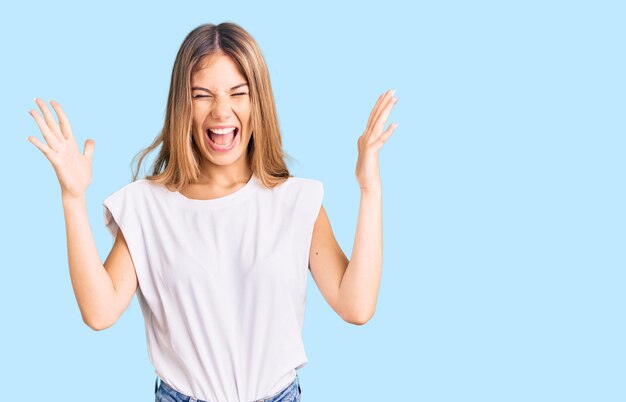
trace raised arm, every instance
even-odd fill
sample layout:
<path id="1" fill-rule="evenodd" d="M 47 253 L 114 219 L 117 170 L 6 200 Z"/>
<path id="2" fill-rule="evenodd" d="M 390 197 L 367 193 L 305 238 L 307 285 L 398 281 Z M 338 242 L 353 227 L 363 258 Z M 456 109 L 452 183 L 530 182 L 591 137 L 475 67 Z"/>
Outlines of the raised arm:
<path id="1" fill-rule="evenodd" d="M 309 259 L 312 276 L 329 305 L 346 321 L 353 324 L 361 325 L 369 321 L 374 314 L 382 275 L 382 189 L 379 172 L 378 152 L 397 127 L 397 123 L 392 124 L 383 132 L 384 125 L 398 98 L 393 98 L 395 90 L 381 95 L 372 111 L 364 133 L 358 140 L 358 159 L 356 169 L 356 176 L 361 192 L 357 225 L 351 258 L 348 260 L 335 239 L 327 214 L 322 206 L 314 227 Z"/>
<path id="2" fill-rule="evenodd" d="M 63 202 L 66 227 L 69 269 L 74 293 L 84 322 L 91 328 L 95 330 L 105 329 L 113 325 L 119 318 L 129 305 L 138 286 L 138 282 L 129 250 L 122 231 L 118 230 L 114 244 L 104 264 L 101 262 L 90 226 L 84 197 L 76 199 L 64 198 Z"/>
<path id="3" fill-rule="evenodd" d="M 46 145 L 33 136 L 27 137 L 46 157 L 52 164 L 60 183 L 66 228 L 69 269 L 73 288 L 83 320 L 91 329 L 100 330 L 112 325 L 127 307 L 137 287 L 137 280 L 128 249 L 120 230 L 106 263 L 101 262 L 89 223 L 85 198 L 85 194 L 92 178 L 92 162 L 94 146 L 94 140 L 86 140 L 84 156 L 80 152 L 71 130 L 69 121 L 58 103 L 50 101 L 59 118 L 60 127 L 45 103 L 39 99 L 34 99 L 43 112 L 43 119 L 36 109 L 28 111 L 36 122 L 46 141 Z"/>

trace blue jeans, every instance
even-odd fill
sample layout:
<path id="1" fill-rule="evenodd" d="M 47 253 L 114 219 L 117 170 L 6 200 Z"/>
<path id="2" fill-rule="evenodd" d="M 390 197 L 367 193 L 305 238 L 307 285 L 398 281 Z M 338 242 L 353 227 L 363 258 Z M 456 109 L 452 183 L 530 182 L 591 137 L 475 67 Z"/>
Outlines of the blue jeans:
<path id="1" fill-rule="evenodd" d="M 155 402 L 206 402 L 208 401 L 199 400 L 178 392 L 158 377 L 157 376 L 155 383 Z M 301 389 L 299 383 L 299 378 L 297 373 L 295 379 L 287 386 L 273 395 L 253 402 L 301 402 Z M 160 387 L 158 384 L 160 379 Z"/>

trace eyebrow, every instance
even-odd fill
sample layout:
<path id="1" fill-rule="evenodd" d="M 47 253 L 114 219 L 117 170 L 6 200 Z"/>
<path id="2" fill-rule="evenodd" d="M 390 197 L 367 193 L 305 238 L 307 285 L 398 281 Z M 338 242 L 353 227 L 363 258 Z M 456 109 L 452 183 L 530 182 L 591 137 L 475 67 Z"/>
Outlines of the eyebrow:
<path id="1" fill-rule="evenodd" d="M 202 90 L 210 93 L 214 93 L 210 90 L 202 87 L 195 87 L 195 86 L 190 89 L 195 90 Z M 231 91 L 243 86 L 248 86 L 248 83 L 242 83 L 230 88 L 230 92 Z"/>

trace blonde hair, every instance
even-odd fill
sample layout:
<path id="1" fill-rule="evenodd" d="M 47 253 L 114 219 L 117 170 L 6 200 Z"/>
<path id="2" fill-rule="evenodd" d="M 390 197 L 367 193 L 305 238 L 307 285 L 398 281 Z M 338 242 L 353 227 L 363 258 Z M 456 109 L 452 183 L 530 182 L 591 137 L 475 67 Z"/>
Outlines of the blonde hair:
<path id="1" fill-rule="evenodd" d="M 192 137 L 192 113 L 191 80 L 193 73 L 201 68 L 204 60 L 210 56 L 222 54 L 230 57 L 238 67 L 239 71 L 248 81 L 251 106 L 251 118 L 252 134 L 247 148 L 246 159 L 253 173 L 260 179 L 264 186 L 271 188 L 287 180 L 291 175 L 283 159 L 294 160 L 282 148 L 282 141 L 268 69 L 257 43 L 245 30 L 235 23 L 224 22 L 218 25 L 210 24 L 200 25 L 191 31 L 184 40 L 177 54 L 172 72 L 164 125 L 159 134 L 150 145 L 142 150 L 133 157 L 133 161 L 138 158 L 132 181 L 137 180 L 138 172 L 145 157 L 162 143 L 160 151 L 151 168 L 152 172 L 144 178 L 163 185 L 172 191 L 177 191 L 198 180 L 201 155 Z"/>

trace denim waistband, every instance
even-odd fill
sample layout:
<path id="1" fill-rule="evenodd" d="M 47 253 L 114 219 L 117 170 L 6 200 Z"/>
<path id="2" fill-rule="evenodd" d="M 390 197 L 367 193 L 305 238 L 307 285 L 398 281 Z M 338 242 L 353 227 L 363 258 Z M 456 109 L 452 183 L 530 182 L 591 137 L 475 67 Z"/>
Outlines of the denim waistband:
<path id="1" fill-rule="evenodd" d="M 270 402 L 279 401 L 288 396 L 295 393 L 296 389 L 299 396 L 301 393 L 301 387 L 300 387 L 298 374 L 297 373 L 293 381 L 281 390 L 270 396 L 265 397 L 253 402 Z M 159 389 L 159 385 L 165 389 L 168 394 L 173 394 L 184 402 L 208 402 L 206 401 L 197 399 L 181 393 L 173 388 L 157 376 L 155 382 L 155 395 Z"/>

